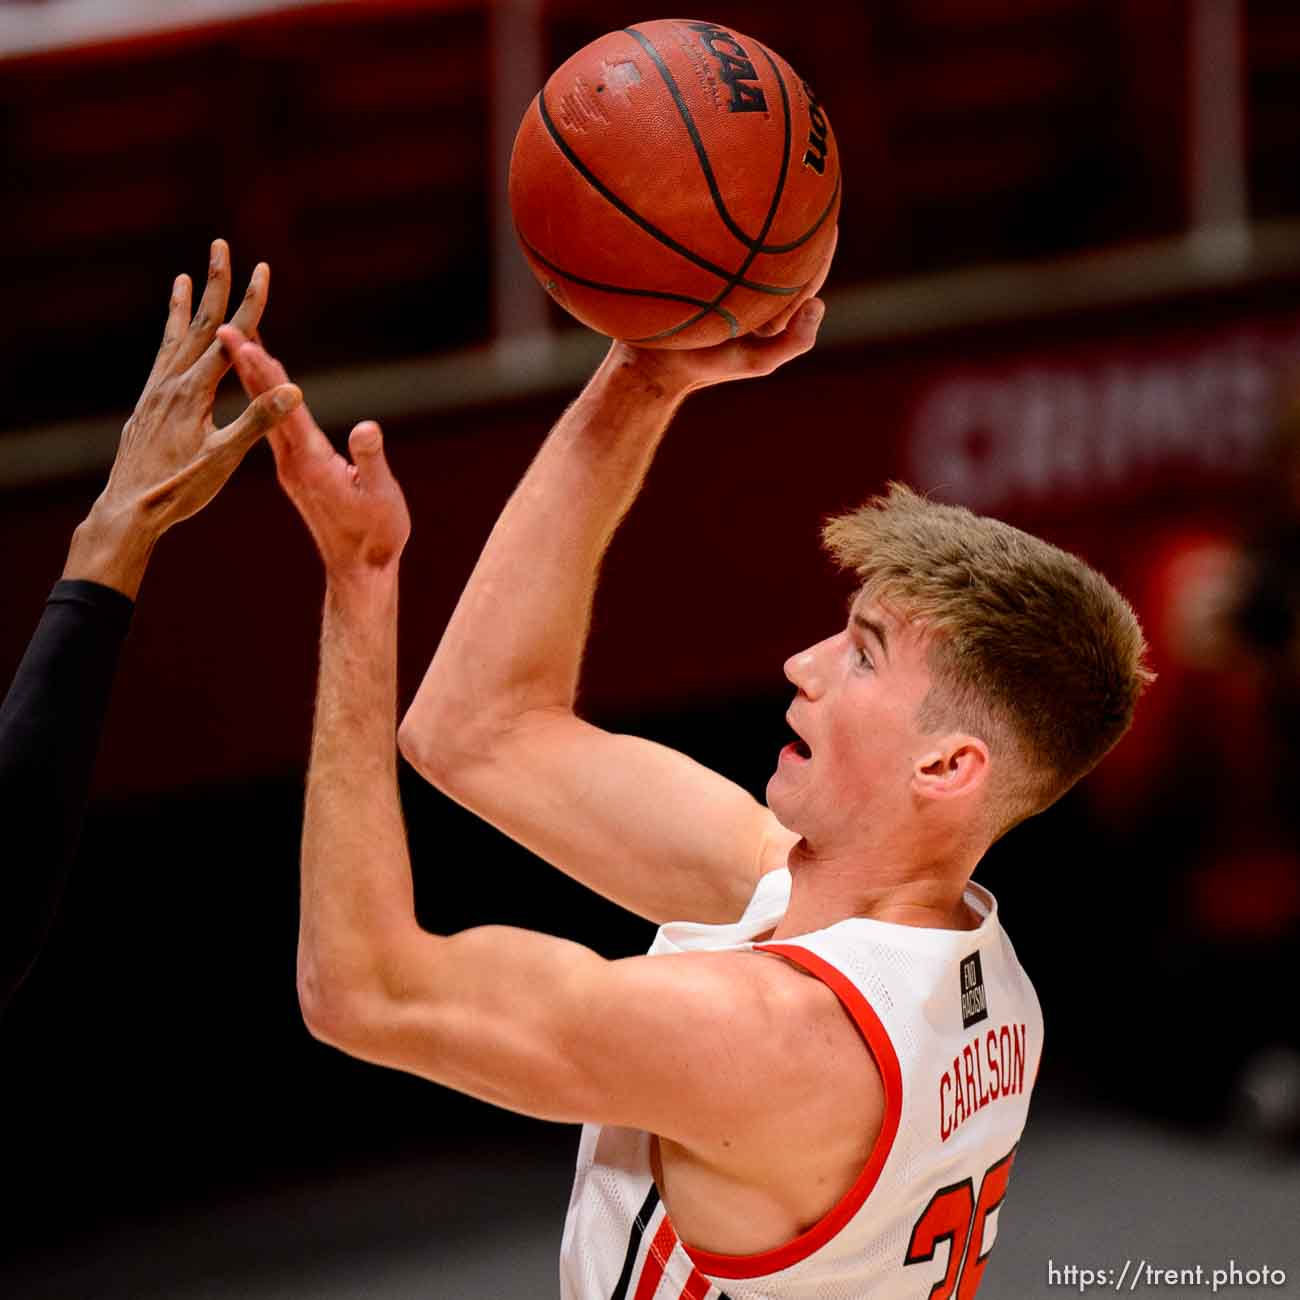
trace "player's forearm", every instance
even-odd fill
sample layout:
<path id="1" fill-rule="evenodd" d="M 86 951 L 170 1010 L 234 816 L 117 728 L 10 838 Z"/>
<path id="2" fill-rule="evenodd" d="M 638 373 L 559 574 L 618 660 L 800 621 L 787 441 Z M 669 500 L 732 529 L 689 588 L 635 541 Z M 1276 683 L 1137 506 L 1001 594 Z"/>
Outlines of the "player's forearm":
<path id="1" fill-rule="evenodd" d="M 388 987 L 394 952 L 416 926 L 409 861 L 397 787 L 395 738 L 397 586 L 395 571 L 346 585 L 328 582 L 322 628 L 320 676 L 304 818 L 298 976 L 300 999 L 308 1024 L 328 1038 L 331 1027 L 352 1017 L 355 1003 Z"/>
<path id="2" fill-rule="evenodd" d="M 403 725 L 403 745 L 408 752 L 466 740 L 465 728 L 488 729 L 535 710 L 572 707 L 599 568 L 615 529 L 635 499 L 664 432 L 686 391 L 655 382 L 631 350 L 615 348 L 550 434 L 495 525 Z"/>
<path id="3" fill-rule="evenodd" d="M 93 581 L 118 591 L 135 600 L 158 536 L 156 523 L 150 520 L 145 509 L 137 507 L 114 513 L 102 496 L 73 534 L 63 574 L 64 579 Z"/>

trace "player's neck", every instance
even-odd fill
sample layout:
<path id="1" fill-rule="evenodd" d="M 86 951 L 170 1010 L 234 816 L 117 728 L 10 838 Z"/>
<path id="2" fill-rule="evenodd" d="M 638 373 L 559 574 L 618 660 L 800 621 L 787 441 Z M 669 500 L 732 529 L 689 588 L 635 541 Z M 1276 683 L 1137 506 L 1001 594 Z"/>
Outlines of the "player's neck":
<path id="1" fill-rule="evenodd" d="M 973 929 L 980 920 L 964 902 L 964 891 L 979 857 L 968 861 L 953 854 L 937 860 L 919 860 L 913 855 L 892 853 L 885 847 L 869 854 L 820 855 L 804 840 L 792 848 L 789 859 L 792 881 L 789 907 L 773 935 L 774 940 L 810 932 L 854 916 L 898 924 L 930 928 Z"/>

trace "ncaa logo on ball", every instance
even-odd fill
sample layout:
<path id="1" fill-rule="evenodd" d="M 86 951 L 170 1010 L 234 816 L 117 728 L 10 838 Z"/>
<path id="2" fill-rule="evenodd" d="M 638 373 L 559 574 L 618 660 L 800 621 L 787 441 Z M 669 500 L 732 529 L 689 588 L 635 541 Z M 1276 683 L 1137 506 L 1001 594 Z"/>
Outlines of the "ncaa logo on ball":
<path id="1" fill-rule="evenodd" d="M 701 43 L 718 66 L 718 75 L 731 92 L 729 112 L 768 112 L 768 106 L 764 92 L 758 84 L 758 73 L 746 50 L 734 35 L 711 23 L 692 23 L 689 28 L 700 35 Z"/>

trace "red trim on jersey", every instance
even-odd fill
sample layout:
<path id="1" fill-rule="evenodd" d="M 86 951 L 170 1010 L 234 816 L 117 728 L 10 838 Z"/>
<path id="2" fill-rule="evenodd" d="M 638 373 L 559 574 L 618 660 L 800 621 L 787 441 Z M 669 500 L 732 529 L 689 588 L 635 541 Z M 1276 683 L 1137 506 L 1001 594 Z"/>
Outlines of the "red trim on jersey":
<path id="1" fill-rule="evenodd" d="M 712 1287 L 712 1283 L 693 1268 L 678 1300 L 706 1300 L 707 1295 Z"/>
<path id="2" fill-rule="evenodd" d="M 648 1250 L 634 1295 L 633 1300 L 651 1300 L 660 1282 L 669 1258 L 677 1242 L 676 1232 L 665 1213 Z"/>
<path id="3" fill-rule="evenodd" d="M 863 1171 L 846 1194 L 825 1216 L 800 1236 L 780 1247 L 757 1254 L 741 1255 L 717 1254 L 692 1247 L 683 1242 L 683 1247 L 700 1271 L 711 1276 L 740 1279 L 774 1273 L 798 1263 L 828 1243 L 859 1211 L 876 1183 L 896 1137 L 902 1108 L 902 1080 L 898 1059 L 886 1031 L 865 997 L 843 973 L 812 952 L 793 944 L 756 944 L 753 950 L 776 954 L 798 965 L 830 987 L 844 1005 L 871 1050 L 881 1074 L 885 1098 L 885 1109 L 881 1129 Z"/>

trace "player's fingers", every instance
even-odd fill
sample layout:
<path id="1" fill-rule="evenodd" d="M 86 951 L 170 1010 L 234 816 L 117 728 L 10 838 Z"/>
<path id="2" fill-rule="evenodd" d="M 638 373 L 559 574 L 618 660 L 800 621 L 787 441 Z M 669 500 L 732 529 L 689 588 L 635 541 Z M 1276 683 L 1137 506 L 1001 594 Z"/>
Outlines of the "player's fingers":
<path id="1" fill-rule="evenodd" d="M 254 398 L 271 388 L 289 380 L 282 365 L 258 344 L 248 340 L 233 326 L 223 326 L 217 335 L 227 349 L 246 393 Z M 278 463 L 286 453 L 324 458 L 332 457 L 334 453 L 329 441 L 316 424 L 304 402 L 279 424 L 271 440 Z"/>
<path id="2" fill-rule="evenodd" d="M 814 345 L 825 311 L 825 303 L 819 298 L 813 298 L 804 304 L 800 311 L 791 321 L 786 333 L 790 342 L 790 354 L 795 355 L 808 350 Z"/>
<path id="3" fill-rule="evenodd" d="M 754 374 L 767 374 L 813 347 L 826 307 L 821 299 L 813 298 L 804 304 L 780 335 L 755 344 L 751 354 Z"/>
<path id="4" fill-rule="evenodd" d="M 356 468 L 357 483 L 364 489 L 373 490 L 382 486 L 393 477 L 384 453 L 382 431 L 377 421 L 369 420 L 357 424 L 350 433 L 348 442 L 349 454 Z"/>
<path id="5" fill-rule="evenodd" d="M 362 558 L 367 565 L 378 566 L 385 564 L 400 554 L 409 535 L 410 521 L 403 495 L 386 459 L 380 426 L 374 421 L 363 421 L 354 427 L 349 437 L 348 448 L 352 463 L 350 467 L 352 482 L 360 494 L 359 504 L 365 514 L 365 543 Z"/>
<path id="6" fill-rule="evenodd" d="M 770 320 L 754 328 L 751 332 L 758 337 L 765 338 L 773 337 L 781 333 L 809 296 L 802 288 L 797 295 Z"/>
<path id="7" fill-rule="evenodd" d="M 815 276 L 803 286 L 793 301 L 769 321 L 752 331 L 760 337 L 773 337 L 781 333 L 801 310 L 807 302 L 818 296 L 828 276 L 838 241 L 838 226 L 835 226 L 826 252 Z"/>
<path id="8" fill-rule="evenodd" d="M 253 398 L 275 384 L 287 381 L 287 374 L 281 364 L 267 352 L 260 342 L 251 339 L 232 323 L 218 328 L 217 337 L 233 364 L 247 395 Z"/>
<path id="9" fill-rule="evenodd" d="M 236 459 L 241 458 L 254 443 L 301 409 L 303 397 L 300 389 L 292 383 L 281 383 L 257 396 L 236 420 L 217 433 L 222 446 L 233 451 Z"/>
<path id="10" fill-rule="evenodd" d="M 187 368 L 203 353 L 214 338 L 217 328 L 224 320 L 228 302 L 230 285 L 229 248 L 223 239 L 216 239 L 211 245 L 207 281 L 203 296 L 192 320 L 187 334 L 177 349 L 176 364 Z"/>
<path id="11" fill-rule="evenodd" d="M 793 302 L 770 321 L 752 331 L 756 335 L 762 338 L 774 338 L 783 333 L 794 319 L 799 315 L 807 303 L 813 299 L 824 274 L 802 287 Z"/>
<path id="12" fill-rule="evenodd" d="M 265 308 L 269 286 L 269 266 L 263 262 L 254 269 L 247 290 L 229 326 L 219 327 L 236 329 L 244 338 L 252 338 Z M 232 349 L 228 348 L 221 337 L 215 337 L 190 371 L 197 385 L 210 386 L 213 390 L 232 364 Z"/>

